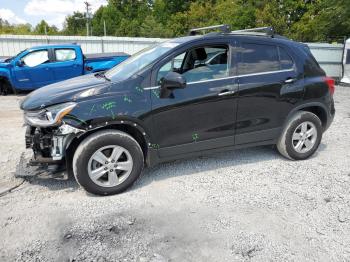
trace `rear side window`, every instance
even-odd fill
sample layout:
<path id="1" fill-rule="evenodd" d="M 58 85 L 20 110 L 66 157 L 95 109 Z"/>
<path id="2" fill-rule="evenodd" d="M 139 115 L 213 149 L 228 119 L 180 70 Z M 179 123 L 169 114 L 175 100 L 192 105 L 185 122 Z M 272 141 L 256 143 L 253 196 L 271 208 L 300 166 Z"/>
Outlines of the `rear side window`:
<path id="1" fill-rule="evenodd" d="M 250 74 L 280 70 L 278 51 L 277 46 L 271 45 L 259 44 L 243 43 L 242 46 L 241 56 L 241 60 L 238 66 L 239 74 Z"/>
<path id="2" fill-rule="evenodd" d="M 350 64 L 350 49 L 347 49 L 347 53 L 346 64 Z"/>
<path id="3" fill-rule="evenodd" d="M 292 69 L 294 65 L 292 58 L 290 56 L 283 48 L 279 47 L 280 62 L 281 68 L 282 70 L 287 69 Z"/>
<path id="4" fill-rule="evenodd" d="M 57 61 L 66 61 L 75 60 L 76 58 L 76 53 L 74 49 L 55 49 L 56 62 Z"/>

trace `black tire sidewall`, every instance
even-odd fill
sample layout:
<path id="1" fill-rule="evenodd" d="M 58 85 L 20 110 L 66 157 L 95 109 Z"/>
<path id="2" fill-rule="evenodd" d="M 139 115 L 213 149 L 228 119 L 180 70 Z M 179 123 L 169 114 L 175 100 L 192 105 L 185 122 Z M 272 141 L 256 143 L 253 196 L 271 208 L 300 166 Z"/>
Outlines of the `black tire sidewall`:
<path id="1" fill-rule="evenodd" d="M 320 119 L 315 115 L 311 113 L 307 112 L 301 114 L 300 118 L 298 118 L 291 123 L 288 128 L 286 134 L 285 141 L 287 154 L 293 159 L 298 160 L 304 160 L 308 158 L 315 153 L 316 149 L 317 150 L 322 138 L 322 132 L 323 134 L 322 125 Z M 295 150 L 292 143 L 292 137 L 295 130 L 301 123 L 305 122 L 307 121 L 311 122 L 315 125 L 317 132 L 317 138 L 315 143 L 312 149 L 309 151 L 305 153 L 300 153 L 296 151 Z"/>
<path id="2" fill-rule="evenodd" d="M 142 172 L 144 160 L 142 151 L 140 147 L 136 141 L 131 137 L 125 133 L 121 132 L 113 131 L 103 131 L 96 134 L 93 134 L 93 136 L 97 136 L 96 139 L 85 138 L 89 139 L 87 144 L 84 145 L 84 149 L 80 152 L 82 153 L 76 157 L 75 166 L 75 170 L 74 174 L 79 184 L 87 191 L 94 194 L 103 195 L 110 195 L 120 193 L 124 191 L 132 185 L 138 178 Z M 88 163 L 91 156 L 99 149 L 103 147 L 109 145 L 118 145 L 128 150 L 132 158 L 133 162 L 133 168 L 130 174 L 127 179 L 120 184 L 114 187 L 103 187 L 96 184 L 92 181 L 88 174 Z"/>

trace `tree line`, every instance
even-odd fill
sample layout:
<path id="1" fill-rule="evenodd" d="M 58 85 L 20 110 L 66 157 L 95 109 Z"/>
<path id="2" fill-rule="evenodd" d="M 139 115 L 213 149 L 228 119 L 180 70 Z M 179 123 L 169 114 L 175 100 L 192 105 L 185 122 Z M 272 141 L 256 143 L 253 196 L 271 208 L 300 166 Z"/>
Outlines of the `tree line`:
<path id="1" fill-rule="evenodd" d="M 346 37 L 350 37 L 350 0 L 224 0 L 109 0 L 107 6 L 102 6 L 95 12 L 90 20 L 91 34 L 95 36 L 103 36 L 105 27 L 108 36 L 153 37 L 163 37 L 167 38 L 185 35 L 191 28 L 219 24 L 229 24 L 232 30 L 264 26 L 273 26 L 277 33 L 299 41 L 325 41 L 330 42 L 341 41 Z M 66 17 L 62 31 L 56 27 L 48 25 L 44 20 L 33 28 L 30 24 L 22 25 L 12 25 L 0 18 L 0 33 L 15 34 L 86 35 L 86 26 L 85 13 L 76 12 Z"/>

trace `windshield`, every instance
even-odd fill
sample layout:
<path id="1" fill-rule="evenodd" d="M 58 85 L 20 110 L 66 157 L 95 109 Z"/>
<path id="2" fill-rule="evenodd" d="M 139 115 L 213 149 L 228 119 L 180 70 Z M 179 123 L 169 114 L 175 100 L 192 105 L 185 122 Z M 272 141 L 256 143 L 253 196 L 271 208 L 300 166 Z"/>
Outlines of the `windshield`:
<path id="1" fill-rule="evenodd" d="M 21 51 L 17 54 L 16 55 L 6 59 L 5 62 L 9 62 L 13 59 L 21 54 L 27 50 L 28 49 L 25 49 Z"/>
<path id="2" fill-rule="evenodd" d="M 138 72 L 153 62 L 158 58 L 170 50 L 178 45 L 178 43 L 173 43 L 165 42 L 157 45 L 146 48 L 135 54 L 130 57 L 121 63 L 106 72 L 105 76 L 110 79 L 115 80 L 121 81 L 126 79 L 130 77 Z"/>

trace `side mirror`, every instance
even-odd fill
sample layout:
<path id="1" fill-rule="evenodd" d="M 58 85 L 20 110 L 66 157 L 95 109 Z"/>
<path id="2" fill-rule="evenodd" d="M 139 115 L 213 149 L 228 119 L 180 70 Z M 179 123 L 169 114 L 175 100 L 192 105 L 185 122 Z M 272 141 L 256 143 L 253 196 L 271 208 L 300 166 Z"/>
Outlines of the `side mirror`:
<path id="1" fill-rule="evenodd" d="M 172 92 L 172 90 L 177 89 L 182 89 L 186 87 L 186 81 L 181 74 L 174 72 L 168 72 L 166 76 L 161 79 L 160 96 L 160 98 L 167 98 L 171 96 Z"/>
<path id="2" fill-rule="evenodd" d="M 16 64 L 17 66 L 22 67 L 25 65 L 24 61 L 22 60 L 18 60 Z"/>

